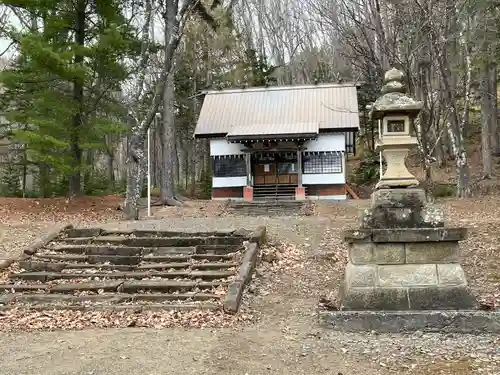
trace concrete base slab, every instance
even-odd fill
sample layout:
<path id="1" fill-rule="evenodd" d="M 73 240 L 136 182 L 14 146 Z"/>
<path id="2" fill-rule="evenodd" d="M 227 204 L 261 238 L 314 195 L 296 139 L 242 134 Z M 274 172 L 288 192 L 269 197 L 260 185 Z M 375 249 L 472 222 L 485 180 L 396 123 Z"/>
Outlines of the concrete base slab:
<path id="1" fill-rule="evenodd" d="M 421 311 L 320 311 L 318 315 L 320 325 L 329 328 L 345 332 L 360 332 L 373 331 L 381 333 L 404 333 L 418 331 L 426 332 L 445 333 L 484 334 L 500 333 L 500 311 L 490 311 L 492 312 L 474 310 L 452 311 L 437 311 L 423 310 Z"/>

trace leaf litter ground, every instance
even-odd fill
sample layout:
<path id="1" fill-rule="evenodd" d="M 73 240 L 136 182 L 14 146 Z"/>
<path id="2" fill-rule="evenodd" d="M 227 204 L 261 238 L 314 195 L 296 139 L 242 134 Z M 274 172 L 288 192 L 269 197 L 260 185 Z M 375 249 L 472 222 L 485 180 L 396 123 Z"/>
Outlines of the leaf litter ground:
<path id="1" fill-rule="evenodd" d="M 59 202 L 31 202 L 19 208 L 12 199 L 7 209 L 3 208 L 4 253 L 18 254 L 23 246 L 56 222 L 75 222 L 82 226 L 100 223 L 119 228 L 134 226 L 175 228 L 218 229 L 266 225 L 271 239 L 262 252 L 262 260 L 256 271 L 257 277 L 246 291 L 241 313 L 233 317 L 216 312 L 148 313 L 100 312 L 86 313 L 67 311 L 41 313 L 13 310 L 0 317 L 0 329 L 5 331 L 1 343 L 3 358 L 10 358 L 7 343 L 14 348 L 28 337 L 34 344 L 34 351 L 39 346 L 47 347 L 49 341 L 66 340 L 97 358 L 91 373 L 119 374 L 120 366 L 111 366 L 109 358 L 96 352 L 108 353 L 111 348 L 83 333 L 75 336 L 74 330 L 93 327 L 137 327 L 108 331 L 111 340 L 121 338 L 112 345 L 130 353 L 119 357 L 132 358 L 139 355 L 132 347 L 153 345 L 152 341 L 164 339 L 151 333 L 169 331 L 139 331 L 149 333 L 138 340 L 138 327 L 166 328 L 174 331 L 182 345 L 175 345 L 179 358 L 180 368 L 170 373 L 228 373 L 232 374 L 271 373 L 321 374 L 326 373 L 359 374 L 369 372 L 375 374 L 401 373 L 414 374 L 500 374 L 500 340 L 493 336 L 444 335 L 415 333 L 410 335 L 346 334 L 320 330 L 313 317 L 319 304 L 331 308 L 336 307 L 335 292 L 341 280 L 346 258 L 346 249 L 340 240 L 342 230 L 357 225 L 358 210 L 366 205 L 367 201 L 352 201 L 346 204 L 316 206 L 316 217 L 278 218 L 258 218 L 230 216 L 223 205 L 205 202 L 189 202 L 189 208 L 165 208 L 155 210 L 156 217 L 173 219 L 131 223 L 120 221 L 122 215 L 115 209 L 120 200 L 110 197 L 91 203 Z M 469 227 L 470 235 L 462 247 L 463 260 L 472 288 L 485 307 L 496 308 L 499 303 L 499 238 L 500 220 L 490 207 L 499 207 L 500 199 L 489 197 L 480 200 L 457 201 L 451 200 L 443 201 L 449 225 Z M 132 373 L 142 374 L 146 366 L 155 364 L 155 356 L 150 353 L 147 360 L 141 359 L 143 367 Z M 18 330 L 55 330 L 66 330 L 34 336 Z M 58 374 L 47 361 L 41 374 Z M 20 360 L 14 358 L 4 365 L 13 371 Z M 22 359 L 28 367 L 40 364 L 29 359 Z M 63 357 L 75 355 L 71 348 L 64 350 Z M 179 327 L 184 329 L 194 327 L 207 329 L 178 331 Z M 73 373 L 81 373 L 76 363 Z"/>

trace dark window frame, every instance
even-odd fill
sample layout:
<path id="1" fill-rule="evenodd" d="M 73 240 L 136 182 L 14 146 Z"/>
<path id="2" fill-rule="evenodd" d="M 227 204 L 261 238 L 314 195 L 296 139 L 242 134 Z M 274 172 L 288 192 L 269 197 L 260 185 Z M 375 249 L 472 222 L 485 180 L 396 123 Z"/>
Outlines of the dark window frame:
<path id="1" fill-rule="evenodd" d="M 302 169 L 302 174 L 336 174 L 343 173 L 343 154 L 339 152 L 305 152 L 303 156 Z"/>
<path id="2" fill-rule="evenodd" d="M 298 174 L 298 170 L 297 161 L 295 160 L 296 161 L 291 161 L 281 162 L 277 163 L 277 173 L 278 175 L 291 174 Z M 285 166 L 290 167 L 293 165 L 295 165 L 295 167 L 293 171 L 291 169 L 293 168 L 282 168 Z"/>
<path id="3" fill-rule="evenodd" d="M 212 177 L 218 178 L 239 177 L 246 177 L 246 163 L 244 155 L 227 155 L 223 156 L 212 156 Z"/>

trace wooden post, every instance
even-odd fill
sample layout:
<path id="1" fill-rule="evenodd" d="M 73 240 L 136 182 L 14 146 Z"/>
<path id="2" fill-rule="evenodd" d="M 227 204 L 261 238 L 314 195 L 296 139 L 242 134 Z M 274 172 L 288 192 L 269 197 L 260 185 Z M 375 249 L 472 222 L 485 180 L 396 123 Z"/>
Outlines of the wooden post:
<path id="1" fill-rule="evenodd" d="M 252 179 L 251 166 L 251 155 L 248 151 L 245 155 L 246 171 L 247 181 L 246 185 L 248 186 L 252 186 L 251 177 Z"/>
<path id="2" fill-rule="evenodd" d="M 297 152 L 297 171 L 298 187 L 302 187 L 302 151 L 299 149 Z"/>

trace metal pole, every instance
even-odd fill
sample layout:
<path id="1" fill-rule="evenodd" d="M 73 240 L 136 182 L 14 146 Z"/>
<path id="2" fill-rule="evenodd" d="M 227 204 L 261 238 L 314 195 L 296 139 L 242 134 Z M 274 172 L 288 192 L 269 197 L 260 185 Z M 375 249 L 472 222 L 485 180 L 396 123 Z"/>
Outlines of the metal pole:
<path id="1" fill-rule="evenodd" d="M 150 150 L 150 128 L 148 128 L 147 135 L 147 214 L 149 218 L 151 215 L 151 172 L 150 167 L 151 169 Z"/>

